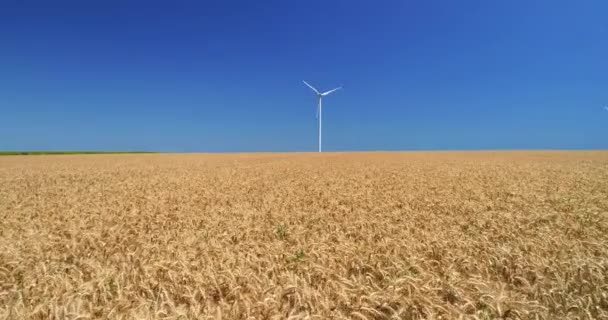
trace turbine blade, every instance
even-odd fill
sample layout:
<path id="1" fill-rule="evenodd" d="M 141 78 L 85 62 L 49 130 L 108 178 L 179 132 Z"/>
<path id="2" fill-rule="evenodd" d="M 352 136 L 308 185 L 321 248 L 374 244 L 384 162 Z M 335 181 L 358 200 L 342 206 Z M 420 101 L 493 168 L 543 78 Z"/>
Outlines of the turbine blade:
<path id="1" fill-rule="evenodd" d="M 325 92 L 320 94 L 323 96 L 325 96 L 331 94 L 331 93 L 340 89 L 342 89 L 342 87 L 339 87 Z"/>
<path id="2" fill-rule="evenodd" d="M 319 94 L 319 92 L 312 86 L 305 81 L 303 79 L 303 83 L 313 90 L 316 94 Z"/>

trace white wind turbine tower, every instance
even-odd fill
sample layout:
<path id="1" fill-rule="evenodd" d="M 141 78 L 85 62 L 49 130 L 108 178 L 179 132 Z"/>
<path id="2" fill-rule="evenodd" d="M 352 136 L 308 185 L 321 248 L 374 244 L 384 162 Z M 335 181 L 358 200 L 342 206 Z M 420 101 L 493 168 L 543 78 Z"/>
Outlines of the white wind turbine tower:
<path id="1" fill-rule="evenodd" d="M 322 97 L 329 95 L 329 94 L 342 88 L 341 86 L 331 90 L 321 93 L 316 89 L 305 81 L 303 81 L 305 85 L 306 85 L 315 92 L 318 98 L 318 102 L 317 117 L 319 121 L 318 128 L 318 152 L 322 152 Z"/>

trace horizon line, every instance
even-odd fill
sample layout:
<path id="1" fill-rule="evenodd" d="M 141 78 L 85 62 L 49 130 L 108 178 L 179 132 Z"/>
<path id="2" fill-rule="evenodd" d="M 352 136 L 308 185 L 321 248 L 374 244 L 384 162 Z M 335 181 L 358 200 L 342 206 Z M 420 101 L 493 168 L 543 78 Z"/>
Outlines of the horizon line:
<path id="1" fill-rule="evenodd" d="M 534 151 L 608 151 L 608 149 L 596 148 L 480 148 L 446 149 L 438 149 L 385 149 L 363 150 L 331 150 L 320 152 L 312 150 L 298 151 L 151 151 L 113 150 L 80 150 L 74 149 L 52 150 L 0 150 L 0 155 L 49 155 L 103 154 L 197 154 L 201 153 L 208 154 L 231 154 L 254 153 L 369 153 L 392 152 L 511 152 Z"/>

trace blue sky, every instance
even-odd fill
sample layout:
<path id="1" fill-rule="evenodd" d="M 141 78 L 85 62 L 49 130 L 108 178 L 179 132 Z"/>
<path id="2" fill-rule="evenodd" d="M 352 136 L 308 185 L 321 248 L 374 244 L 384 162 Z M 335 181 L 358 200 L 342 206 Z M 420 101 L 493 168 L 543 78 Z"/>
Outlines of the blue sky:
<path id="1" fill-rule="evenodd" d="M 608 113 L 602 108 L 608 104 L 608 1 L 518 1 L 436 1 L 0 1 L 0 150 L 140 150 L 216 152 L 231 151 L 315 151 L 317 141 L 314 94 L 302 84 L 303 78 L 323 90 L 344 84 L 344 89 L 323 100 L 324 150 L 499 149 L 608 149 Z"/>

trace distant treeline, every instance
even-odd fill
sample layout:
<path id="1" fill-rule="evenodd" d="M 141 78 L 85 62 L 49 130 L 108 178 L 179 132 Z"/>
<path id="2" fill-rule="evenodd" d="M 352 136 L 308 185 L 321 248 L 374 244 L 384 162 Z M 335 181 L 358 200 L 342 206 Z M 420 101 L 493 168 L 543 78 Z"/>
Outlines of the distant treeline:
<path id="1" fill-rule="evenodd" d="M 83 154 L 124 154 L 145 153 L 155 153 L 157 152 L 143 151 L 0 151 L 0 156 L 3 155 L 60 155 Z"/>

